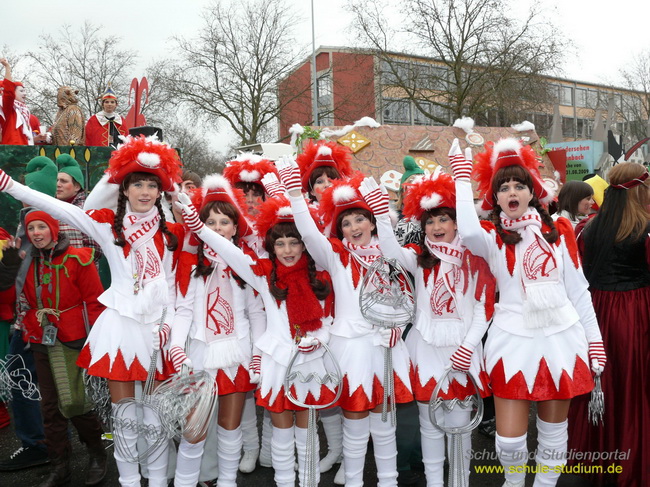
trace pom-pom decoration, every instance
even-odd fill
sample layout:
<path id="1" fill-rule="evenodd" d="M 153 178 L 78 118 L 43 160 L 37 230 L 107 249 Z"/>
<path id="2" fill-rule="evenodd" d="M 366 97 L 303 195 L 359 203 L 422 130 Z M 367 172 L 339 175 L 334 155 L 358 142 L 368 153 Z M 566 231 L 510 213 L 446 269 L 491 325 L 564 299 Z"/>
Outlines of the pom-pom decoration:
<path id="1" fill-rule="evenodd" d="M 300 169 L 303 191 L 308 192 L 312 189 L 309 186 L 309 178 L 315 169 L 328 166 L 337 170 L 341 178 L 346 178 L 351 176 L 353 172 L 352 167 L 352 155 L 351 150 L 347 147 L 331 141 L 317 141 L 309 140 L 305 146 L 302 153 L 297 156 L 296 161 Z"/>
<path id="2" fill-rule="evenodd" d="M 323 218 L 326 230 L 325 233 L 326 236 L 336 237 L 336 222 L 339 216 L 343 211 L 354 208 L 358 208 L 367 210 L 372 213 L 358 189 L 365 176 L 363 173 L 357 172 L 349 179 L 339 179 L 323 192 L 323 196 L 321 200 L 319 209 L 321 217 Z"/>
<path id="3" fill-rule="evenodd" d="M 249 153 L 245 153 L 232 160 L 227 162 L 223 174 L 233 186 L 238 183 L 242 182 L 247 183 L 255 183 L 262 186 L 261 179 L 268 173 L 273 173 L 278 176 L 277 170 L 271 161 L 255 154 Z"/>
<path id="4" fill-rule="evenodd" d="M 267 199 L 259 207 L 259 211 L 255 220 L 257 233 L 263 238 L 269 231 L 275 225 L 282 222 L 294 222 L 294 217 L 290 202 L 285 196 L 276 196 Z M 315 207 L 309 206 L 310 215 L 318 225 L 318 213 Z"/>
<path id="5" fill-rule="evenodd" d="M 433 175 L 418 177 L 409 187 L 403 199 L 403 215 L 413 221 L 419 221 L 425 211 L 443 207 L 456 208 L 456 198 L 454 181 L 450 175 L 441 171 L 436 171 Z"/>

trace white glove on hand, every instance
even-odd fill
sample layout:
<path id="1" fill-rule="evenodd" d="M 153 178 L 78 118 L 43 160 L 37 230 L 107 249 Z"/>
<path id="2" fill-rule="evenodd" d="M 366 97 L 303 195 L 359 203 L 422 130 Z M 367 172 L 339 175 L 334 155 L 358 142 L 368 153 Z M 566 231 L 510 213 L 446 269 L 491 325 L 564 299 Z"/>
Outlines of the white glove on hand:
<path id="1" fill-rule="evenodd" d="M 10 187 L 13 182 L 12 178 L 7 174 L 4 170 L 0 169 L 0 191 L 4 191 Z"/>
<path id="2" fill-rule="evenodd" d="M 471 148 L 469 152 L 469 160 L 467 150 L 464 156 L 461 150 L 458 139 L 456 137 L 452 144 L 448 155 L 453 174 L 455 180 L 470 180 L 473 167 L 471 160 Z"/>
<path id="3" fill-rule="evenodd" d="M 469 371 L 473 351 L 461 345 L 453 354 L 450 359 L 452 367 L 455 370 L 466 372 Z"/>
<path id="4" fill-rule="evenodd" d="M 177 196 L 178 199 L 175 203 L 176 207 L 181 210 L 184 222 L 191 231 L 195 233 L 200 232 L 204 225 L 201 221 L 197 212 L 188 195 L 180 191 Z"/>
<path id="5" fill-rule="evenodd" d="M 164 347 L 167 343 L 169 339 L 171 330 L 169 325 L 165 322 L 160 328 L 154 327 L 153 330 L 153 346 L 154 350 L 159 350 Z"/>
<path id="6" fill-rule="evenodd" d="M 302 192 L 302 186 L 300 170 L 295 160 L 288 156 L 282 156 L 276 163 L 280 178 L 288 193 L 295 190 Z"/>
<path id="7" fill-rule="evenodd" d="M 259 384 L 261 377 L 261 355 L 253 355 L 250 362 L 249 367 L 249 372 L 250 382 L 254 384 Z"/>
<path id="8" fill-rule="evenodd" d="M 307 336 L 302 338 L 298 345 L 298 350 L 302 353 L 309 353 L 314 351 L 321 347 L 321 343 L 318 339 L 314 337 Z"/>
<path id="9" fill-rule="evenodd" d="M 285 196 L 285 188 L 280 182 L 277 177 L 274 173 L 267 173 L 262 177 L 261 182 L 264 187 L 267 194 L 274 197 L 277 196 Z"/>
<path id="10" fill-rule="evenodd" d="M 388 348 L 393 348 L 398 342 L 401 337 L 402 333 L 402 328 L 398 327 L 391 328 L 380 328 L 379 333 L 381 337 L 381 346 Z"/>
<path id="11" fill-rule="evenodd" d="M 603 371 L 607 361 L 604 345 L 602 341 L 595 342 L 590 342 L 589 345 L 588 353 L 591 364 L 591 367 L 595 374 L 599 374 Z"/>
<path id="12" fill-rule="evenodd" d="M 359 191 L 375 216 L 387 215 L 389 212 L 389 197 L 387 191 L 384 186 L 377 183 L 373 177 L 366 177 L 359 187 Z"/>
<path id="13" fill-rule="evenodd" d="M 178 373 L 180 373 L 183 365 L 187 367 L 192 372 L 192 362 L 187 356 L 184 350 L 179 346 L 175 346 L 170 349 L 169 355 L 170 361 L 174 369 Z"/>

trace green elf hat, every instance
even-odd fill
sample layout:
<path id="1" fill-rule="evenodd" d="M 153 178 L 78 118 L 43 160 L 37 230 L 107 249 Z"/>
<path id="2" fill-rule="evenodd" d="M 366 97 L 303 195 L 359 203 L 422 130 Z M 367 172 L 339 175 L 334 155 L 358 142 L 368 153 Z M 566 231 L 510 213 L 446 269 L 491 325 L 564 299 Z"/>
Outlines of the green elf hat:
<path id="1" fill-rule="evenodd" d="M 51 159 L 45 156 L 37 156 L 28 162 L 25 175 L 25 182 L 27 186 L 35 190 L 53 197 L 55 197 L 56 193 L 58 171 L 57 167 Z"/>
<path id="2" fill-rule="evenodd" d="M 84 186 L 84 177 L 80 167 L 77 161 L 73 157 L 68 154 L 62 154 L 57 157 L 56 162 L 58 168 L 58 172 L 62 172 L 69 175 L 80 185 L 83 190 Z"/>
<path id="3" fill-rule="evenodd" d="M 411 176 L 421 174 L 425 174 L 424 170 L 416 163 L 415 159 L 411 156 L 405 156 L 403 160 L 403 164 L 405 171 L 402 176 L 400 182 L 400 186 L 404 184 Z"/>

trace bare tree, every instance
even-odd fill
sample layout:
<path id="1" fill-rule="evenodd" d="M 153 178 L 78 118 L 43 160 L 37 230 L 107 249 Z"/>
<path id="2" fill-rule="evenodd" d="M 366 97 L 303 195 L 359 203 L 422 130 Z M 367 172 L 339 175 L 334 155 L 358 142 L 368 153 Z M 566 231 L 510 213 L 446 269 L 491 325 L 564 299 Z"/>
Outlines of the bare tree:
<path id="1" fill-rule="evenodd" d="M 282 0 L 247 0 L 226 4 L 220 0 L 215 0 L 205 12 L 203 26 L 195 39 L 176 38 L 179 60 L 167 63 L 160 69 L 161 91 L 165 93 L 165 100 L 175 105 L 182 104 L 208 121 L 214 127 L 223 122 L 227 123 L 236 134 L 241 145 L 255 143 L 266 137 L 273 138 L 274 124 L 282 106 L 279 102 L 277 83 L 290 72 L 297 57 L 297 44 L 291 33 L 297 20 L 294 14 Z M 295 96 L 310 87 L 291 87 Z"/>
<path id="2" fill-rule="evenodd" d="M 380 62 L 378 75 L 382 81 L 382 96 L 410 100 L 419 113 L 436 123 L 447 124 L 453 119 L 464 115 L 471 116 L 486 124 L 489 116 L 499 115 L 501 126 L 518 120 L 521 113 L 535 110 L 553 103 L 543 76 L 553 73 L 565 48 L 564 39 L 533 5 L 526 19 L 518 21 L 509 14 L 507 1 L 495 0 L 405 0 L 401 3 L 401 20 L 388 22 L 384 16 L 387 6 L 385 0 L 368 3 L 350 0 L 350 5 L 355 13 L 355 24 L 359 39 L 376 51 Z M 406 59 L 404 55 L 421 56 L 420 60 Z M 401 29 L 393 29 L 388 25 L 400 25 Z"/>
<path id="3" fill-rule="evenodd" d="M 28 76 L 25 80 L 30 99 L 30 107 L 41 119 L 44 123 L 51 124 L 56 113 L 56 94 L 59 86 L 70 86 L 79 90 L 79 104 L 86 114 L 90 115 L 101 109 L 96 97 L 102 94 L 109 82 L 122 100 L 126 100 L 129 86 L 129 75 L 138 53 L 121 47 L 119 38 L 109 35 L 103 36 L 101 28 L 89 22 L 85 23 L 75 31 L 70 25 L 64 25 L 56 37 L 49 34 L 40 36 L 40 44 L 37 50 L 28 52 L 26 56 L 31 66 Z"/>
<path id="4" fill-rule="evenodd" d="M 633 62 L 629 64 L 629 68 L 622 72 L 622 76 L 626 86 L 630 90 L 635 92 L 623 97 L 623 113 L 627 121 L 632 142 L 638 141 L 646 137 L 650 136 L 650 126 L 649 122 L 650 112 L 650 50 L 645 50 L 634 58 Z"/>

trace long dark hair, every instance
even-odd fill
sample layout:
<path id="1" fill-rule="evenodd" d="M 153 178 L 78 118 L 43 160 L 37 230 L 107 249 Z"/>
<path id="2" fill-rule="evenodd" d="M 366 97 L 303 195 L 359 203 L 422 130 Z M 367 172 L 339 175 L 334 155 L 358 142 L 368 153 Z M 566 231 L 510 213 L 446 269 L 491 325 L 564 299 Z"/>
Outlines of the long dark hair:
<path id="1" fill-rule="evenodd" d="M 539 202 L 538 198 L 534 194 L 532 175 L 525 169 L 518 165 L 512 165 L 501 168 L 497 171 L 492 180 L 491 190 L 493 195 L 494 209 L 490 212 L 489 219 L 495 226 L 497 232 L 505 244 L 514 244 L 521 242 L 522 238 L 518 232 L 510 232 L 503 229 L 501 225 L 500 214 L 502 210 L 498 204 L 496 196 L 501 185 L 513 180 L 525 185 L 528 187 L 533 197 L 529 205 L 533 207 L 538 211 L 543 223 L 547 225 L 551 230 L 543 235 L 546 241 L 550 243 L 555 243 L 559 236 L 553 220 L 547 209 Z"/>
<path id="2" fill-rule="evenodd" d="M 287 300 L 288 289 L 282 289 L 277 286 L 277 268 L 275 250 L 274 248 L 276 240 L 280 238 L 295 238 L 302 243 L 302 239 L 294 223 L 292 222 L 279 222 L 268 231 L 265 238 L 265 248 L 269 254 L 272 265 L 272 269 L 270 277 L 269 289 L 274 298 L 280 301 Z M 330 294 L 331 290 L 329 283 L 319 280 L 316 276 L 315 262 L 306 250 L 304 253 L 307 258 L 307 263 L 309 281 L 314 294 L 319 300 L 323 300 Z"/>
<path id="3" fill-rule="evenodd" d="M 330 180 L 339 179 L 340 175 L 336 168 L 329 166 L 322 166 L 315 169 L 310 175 L 308 181 L 309 187 L 309 191 L 308 195 L 311 202 L 316 202 L 316 197 L 313 192 L 313 187 L 317 179 L 321 177 L 322 175 L 326 175 Z"/>
<path id="4" fill-rule="evenodd" d="M 568 212 L 572 220 L 576 220 L 578 217 L 578 204 L 584 199 L 593 196 L 594 192 L 592 187 L 588 184 L 582 181 L 567 181 L 562 187 L 558 195 L 558 211 L 564 211 Z"/>
<path id="5" fill-rule="evenodd" d="M 125 247 L 126 243 L 123 231 L 123 222 L 126 211 L 126 204 L 128 200 L 123 192 L 132 184 L 141 181 L 152 181 L 156 183 L 159 190 L 163 187 L 161 181 L 155 174 L 140 172 L 134 172 L 128 174 L 121 183 L 118 195 L 117 209 L 115 215 L 113 225 L 113 230 L 116 236 L 114 240 L 114 244 L 121 247 Z M 161 193 L 154 203 L 160 215 L 159 228 L 163 234 L 167 237 L 167 249 L 171 251 L 177 250 L 178 242 L 177 237 L 168 229 L 164 213 L 161 202 Z"/>
<path id="6" fill-rule="evenodd" d="M 456 223 L 456 212 L 455 208 L 445 207 L 441 207 L 426 211 L 421 215 L 420 222 L 422 231 L 421 244 L 420 242 L 421 252 L 417 258 L 417 265 L 423 268 L 431 269 L 440 262 L 440 259 L 438 258 L 430 252 L 428 247 L 425 242 L 426 237 L 425 230 L 427 220 L 431 217 L 436 217 L 441 215 L 445 215 L 452 219 Z"/>

